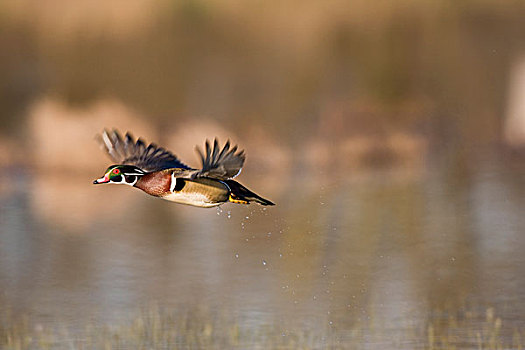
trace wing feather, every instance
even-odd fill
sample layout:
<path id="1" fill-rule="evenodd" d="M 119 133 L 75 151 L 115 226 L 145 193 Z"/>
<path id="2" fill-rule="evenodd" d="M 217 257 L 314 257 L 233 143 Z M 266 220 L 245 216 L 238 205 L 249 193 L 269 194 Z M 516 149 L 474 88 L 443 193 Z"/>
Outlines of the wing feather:
<path id="1" fill-rule="evenodd" d="M 238 147 L 236 146 L 230 149 L 230 141 L 228 140 L 222 149 L 220 148 L 218 140 L 216 138 L 213 143 L 213 147 L 210 146 L 210 142 L 206 140 L 204 149 L 206 149 L 204 153 L 198 146 L 196 149 L 201 159 L 202 165 L 202 169 L 192 174 L 192 178 L 201 177 L 209 177 L 223 180 L 233 178 L 239 174 L 245 161 L 244 151 L 237 152 Z"/>
<path id="2" fill-rule="evenodd" d="M 129 131 L 123 139 L 117 129 L 110 132 L 104 130 L 102 134 L 96 136 L 102 147 L 108 154 L 111 159 L 117 164 L 123 164 L 134 165 L 148 172 L 156 171 L 173 168 L 180 168 L 190 170 L 192 169 L 184 164 L 174 155 L 169 151 L 152 143 L 147 146 L 145 142 L 140 138 L 136 141 Z"/>

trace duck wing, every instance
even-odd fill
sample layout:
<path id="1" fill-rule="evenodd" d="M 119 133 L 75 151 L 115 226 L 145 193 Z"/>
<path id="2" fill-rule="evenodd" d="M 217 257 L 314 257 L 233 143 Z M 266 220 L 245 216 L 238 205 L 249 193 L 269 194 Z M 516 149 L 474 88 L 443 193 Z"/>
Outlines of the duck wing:
<path id="1" fill-rule="evenodd" d="M 174 155 L 169 151 L 152 143 L 147 146 L 145 142 L 140 138 L 135 141 L 133 137 L 128 131 L 123 139 L 120 134 L 116 129 L 111 132 L 104 130 L 102 134 L 96 136 L 102 147 L 108 154 L 111 159 L 117 164 L 123 164 L 134 165 L 148 172 L 156 171 L 173 168 L 178 168 L 190 170 L 192 169 L 184 164 Z"/>
<path id="2" fill-rule="evenodd" d="M 206 139 L 205 148 L 205 154 L 198 146 L 196 149 L 201 159 L 202 164 L 202 168 L 198 171 L 192 174 L 192 178 L 203 177 L 207 177 L 224 180 L 236 177 L 240 173 L 245 160 L 245 155 L 243 150 L 237 152 L 238 147 L 236 146 L 230 148 L 230 141 L 228 140 L 222 149 L 219 146 L 218 140 L 216 138 L 211 148 L 210 142 Z"/>

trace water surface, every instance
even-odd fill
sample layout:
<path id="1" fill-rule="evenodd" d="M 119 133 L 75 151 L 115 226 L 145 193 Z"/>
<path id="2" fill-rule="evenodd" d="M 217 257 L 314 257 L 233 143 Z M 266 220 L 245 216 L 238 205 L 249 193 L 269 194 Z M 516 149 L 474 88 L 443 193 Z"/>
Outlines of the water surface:
<path id="1" fill-rule="evenodd" d="M 275 207 L 224 205 L 217 209 L 192 208 L 160 200 L 124 186 L 94 186 L 82 175 L 71 177 L 22 171 L 6 172 L 2 181 L 7 184 L 0 195 L 0 300 L 4 314 L 9 310 L 10 317 L 26 316 L 32 324 L 48 327 L 67 325 L 72 337 L 81 337 L 87 325 L 124 325 L 145 310 L 156 309 L 217 319 L 230 318 L 244 332 L 263 333 L 268 329 L 285 337 L 304 333 L 318 336 L 304 342 L 320 346 L 332 336 L 336 345 L 357 344 L 365 348 L 429 348 L 428 331 L 440 335 L 455 332 L 466 340 L 458 347 L 475 348 L 467 333 L 486 326 L 489 317 L 498 318 L 502 325 L 497 337 L 507 345 L 524 328 L 525 296 L 524 214 L 525 169 L 492 158 L 468 167 L 437 167 L 414 171 L 377 170 L 350 174 L 311 173 L 301 177 L 282 179 L 281 190 L 274 189 L 263 175 L 238 179 L 278 203 Z M 461 320 L 469 320 L 463 330 Z"/>

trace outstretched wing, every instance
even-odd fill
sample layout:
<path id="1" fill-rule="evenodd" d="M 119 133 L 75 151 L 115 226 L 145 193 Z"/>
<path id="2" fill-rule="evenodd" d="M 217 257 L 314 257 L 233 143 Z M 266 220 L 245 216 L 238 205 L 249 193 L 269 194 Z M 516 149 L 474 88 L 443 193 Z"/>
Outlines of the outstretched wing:
<path id="1" fill-rule="evenodd" d="M 174 155 L 169 151 L 157 146 L 152 143 L 147 146 L 140 137 L 136 142 L 132 135 L 128 132 L 123 140 L 117 129 L 109 132 L 105 129 L 101 135 L 97 135 L 97 138 L 102 147 L 116 164 L 123 164 L 134 165 L 148 172 L 156 171 L 166 169 L 173 168 L 192 169 L 183 163 Z"/>
<path id="2" fill-rule="evenodd" d="M 230 149 L 230 143 L 228 140 L 221 151 L 217 139 L 215 139 L 213 145 L 213 149 L 210 145 L 209 141 L 207 139 L 205 146 L 205 155 L 198 146 L 196 149 L 200 156 L 202 164 L 202 169 L 192 175 L 193 178 L 198 177 L 209 177 L 223 180 L 232 178 L 238 175 L 240 172 L 244 163 L 245 159 L 244 151 L 237 152 L 237 145 Z"/>

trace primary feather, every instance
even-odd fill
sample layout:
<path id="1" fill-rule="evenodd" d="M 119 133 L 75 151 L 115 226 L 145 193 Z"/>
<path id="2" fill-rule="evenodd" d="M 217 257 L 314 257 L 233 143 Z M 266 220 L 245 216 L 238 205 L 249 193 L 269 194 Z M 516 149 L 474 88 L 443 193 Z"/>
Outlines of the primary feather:
<path id="1" fill-rule="evenodd" d="M 123 164 L 134 165 L 148 172 L 156 171 L 173 168 L 180 168 L 190 170 L 192 169 L 184 164 L 174 155 L 169 151 L 152 143 L 147 146 L 140 138 L 136 142 L 132 135 L 128 132 L 123 140 L 118 131 L 114 130 L 111 132 L 104 130 L 102 134 L 98 136 L 99 141 L 110 157 L 116 164 Z"/>
<path id="2" fill-rule="evenodd" d="M 234 146 L 230 151 L 230 143 L 229 139 L 221 150 L 217 139 L 215 139 L 212 148 L 208 140 L 205 142 L 205 154 L 197 147 L 197 151 L 201 159 L 202 165 L 202 169 L 192 175 L 193 178 L 200 177 L 208 177 L 223 180 L 233 178 L 239 174 L 245 161 L 245 156 L 244 151 L 237 152 L 237 146 Z"/>

